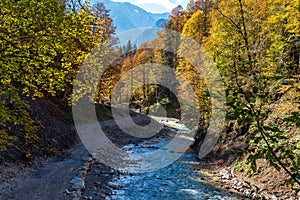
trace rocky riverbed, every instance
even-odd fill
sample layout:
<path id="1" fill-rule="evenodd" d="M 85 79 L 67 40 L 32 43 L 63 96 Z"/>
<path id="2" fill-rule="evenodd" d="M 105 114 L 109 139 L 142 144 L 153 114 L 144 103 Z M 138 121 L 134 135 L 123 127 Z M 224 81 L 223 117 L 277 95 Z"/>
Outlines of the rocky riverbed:
<path id="1" fill-rule="evenodd" d="M 159 134 L 154 137 L 143 140 L 130 140 L 127 145 L 123 143 L 122 149 L 133 155 L 143 153 L 153 152 L 159 149 L 165 149 L 165 155 L 170 154 L 180 154 L 180 158 L 169 165 L 156 170 L 143 173 L 136 173 L 132 170 L 127 168 L 118 170 L 107 167 L 97 161 L 97 159 L 91 157 L 78 171 L 78 174 L 70 181 L 73 183 L 65 193 L 70 199 L 156 199 L 241 199 L 234 193 L 223 190 L 205 181 L 203 175 L 196 170 L 199 169 L 200 164 L 195 155 L 192 151 L 186 152 L 171 152 L 164 148 L 174 137 L 177 133 L 178 129 L 182 128 L 178 121 L 170 119 L 165 119 L 162 123 L 171 126 L 162 128 Z M 161 163 L 162 167 L 165 164 Z"/>

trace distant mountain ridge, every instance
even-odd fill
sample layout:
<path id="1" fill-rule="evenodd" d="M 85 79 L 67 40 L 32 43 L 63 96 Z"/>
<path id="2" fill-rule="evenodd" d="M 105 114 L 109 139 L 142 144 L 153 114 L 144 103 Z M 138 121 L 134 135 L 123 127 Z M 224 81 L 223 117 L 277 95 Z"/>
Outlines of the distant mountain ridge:
<path id="1" fill-rule="evenodd" d="M 110 10 L 110 15 L 113 20 L 113 23 L 116 27 L 116 33 L 120 33 L 126 31 L 139 28 L 152 27 L 158 27 L 164 22 L 168 20 L 168 15 L 169 17 L 170 13 L 166 13 L 158 14 L 150 13 L 139 7 L 130 3 L 126 2 L 115 2 L 108 0 L 92 0 L 90 4 L 94 5 L 97 3 L 102 2 L 106 8 L 106 9 Z"/>

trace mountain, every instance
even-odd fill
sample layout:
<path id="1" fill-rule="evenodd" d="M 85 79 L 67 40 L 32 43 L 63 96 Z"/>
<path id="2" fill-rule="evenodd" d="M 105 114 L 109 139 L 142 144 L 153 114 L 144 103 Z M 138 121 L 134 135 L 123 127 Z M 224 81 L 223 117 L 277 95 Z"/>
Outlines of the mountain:
<path id="1" fill-rule="evenodd" d="M 126 31 L 139 28 L 152 27 L 158 27 L 164 22 L 168 20 L 168 17 L 170 13 L 166 13 L 158 14 L 150 13 L 139 7 L 134 5 L 127 2 L 115 2 L 108 0 L 92 0 L 91 3 L 93 5 L 100 2 L 104 3 L 105 7 L 109 10 L 110 10 L 110 15 L 113 20 L 113 22 L 116 27 L 116 34 Z"/>

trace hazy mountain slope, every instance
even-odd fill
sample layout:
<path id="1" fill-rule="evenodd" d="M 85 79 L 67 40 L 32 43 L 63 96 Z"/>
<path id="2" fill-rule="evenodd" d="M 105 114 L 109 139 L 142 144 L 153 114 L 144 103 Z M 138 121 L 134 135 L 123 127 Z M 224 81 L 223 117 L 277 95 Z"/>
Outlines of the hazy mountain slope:
<path id="1" fill-rule="evenodd" d="M 157 14 L 150 13 L 139 7 L 129 3 L 125 2 L 115 2 L 108 0 L 93 0 L 91 1 L 92 5 L 93 5 L 99 2 L 100 2 L 104 3 L 105 7 L 110 10 L 110 15 L 113 20 L 113 22 L 116 27 L 116 32 L 119 33 L 129 30 L 139 28 L 150 27 L 159 26 L 162 24 L 159 22 L 163 22 L 168 19 L 169 13 Z"/>

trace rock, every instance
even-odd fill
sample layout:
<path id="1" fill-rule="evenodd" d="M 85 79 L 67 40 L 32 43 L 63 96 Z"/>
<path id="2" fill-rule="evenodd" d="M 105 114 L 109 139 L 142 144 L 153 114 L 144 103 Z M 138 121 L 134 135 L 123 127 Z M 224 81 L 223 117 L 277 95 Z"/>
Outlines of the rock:
<path id="1" fill-rule="evenodd" d="M 67 189 L 65 191 L 65 195 L 66 194 L 68 195 L 72 193 Z"/>
<path id="2" fill-rule="evenodd" d="M 230 177 L 230 173 L 225 169 L 221 169 L 223 170 L 219 171 L 219 175 L 221 179 L 229 179 Z"/>
<path id="3" fill-rule="evenodd" d="M 246 181 L 243 183 L 243 187 L 250 189 L 252 188 L 250 183 Z M 257 189 L 258 189 L 258 188 L 257 187 Z"/>
<path id="4" fill-rule="evenodd" d="M 234 185 L 238 183 L 238 179 L 237 178 L 233 178 L 232 181 Z"/>
<path id="5" fill-rule="evenodd" d="M 227 190 L 228 190 L 231 188 L 227 185 L 223 187 Z"/>
<path id="6" fill-rule="evenodd" d="M 79 191 L 72 191 L 69 195 L 70 199 L 74 200 L 79 199 L 81 199 L 81 192 Z"/>
<path id="7" fill-rule="evenodd" d="M 277 200 L 278 198 L 274 195 L 270 197 L 272 198 L 270 199 L 274 200 Z"/>
<path id="8" fill-rule="evenodd" d="M 96 187 L 97 186 L 101 186 L 102 184 L 99 182 L 95 182 Z"/>
<path id="9" fill-rule="evenodd" d="M 239 190 L 243 187 L 243 183 L 241 182 L 236 182 L 236 184 L 234 184 L 233 188 L 237 190 Z"/>
<path id="10" fill-rule="evenodd" d="M 81 173 L 81 177 L 84 178 L 86 177 L 87 173 L 87 171 L 82 171 Z"/>
<path id="11" fill-rule="evenodd" d="M 83 178 L 77 176 L 75 177 L 70 181 L 72 184 L 72 189 L 75 190 L 81 190 L 85 189 L 85 184 Z"/>
<path id="12" fill-rule="evenodd" d="M 115 174 L 114 170 L 109 170 L 111 171 L 107 174 L 111 175 L 114 175 Z"/>
<path id="13" fill-rule="evenodd" d="M 84 195 L 83 197 L 82 195 L 82 199 L 92 200 L 92 196 L 88 196 Z"/>

